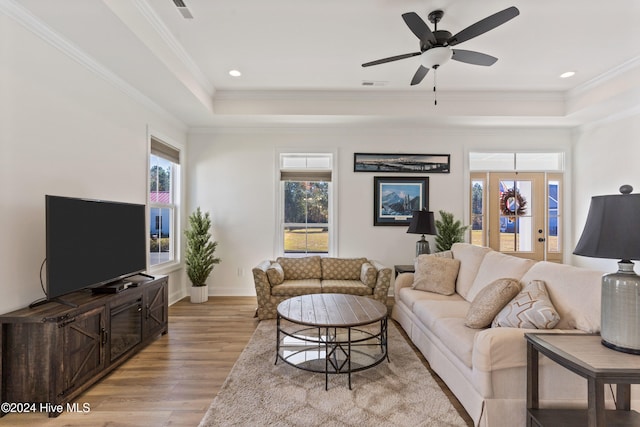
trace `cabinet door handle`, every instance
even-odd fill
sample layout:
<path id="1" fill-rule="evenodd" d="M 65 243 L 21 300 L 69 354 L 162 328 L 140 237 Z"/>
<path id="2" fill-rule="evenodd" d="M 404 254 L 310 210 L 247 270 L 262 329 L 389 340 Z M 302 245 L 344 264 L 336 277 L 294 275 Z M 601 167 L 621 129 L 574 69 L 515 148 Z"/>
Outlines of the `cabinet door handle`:
<path id="1" fill-rule="evenodd" d="M 107 343 L 108 337 L 108 331 L 104 328 L 101 329 L 102 335 L 102 343 L 103 345 Z"/>

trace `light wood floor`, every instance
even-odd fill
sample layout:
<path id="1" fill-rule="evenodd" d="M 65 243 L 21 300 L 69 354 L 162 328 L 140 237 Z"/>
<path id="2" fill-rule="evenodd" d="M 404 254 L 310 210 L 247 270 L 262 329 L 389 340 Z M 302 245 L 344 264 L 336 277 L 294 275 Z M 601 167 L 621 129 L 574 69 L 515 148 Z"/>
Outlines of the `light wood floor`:
<path id="1" fill-rule="evenodd" d="M 0 419 L 0 426 L 41 426 L 45 427 L 104 426 L 132 427 L 163 426 L 196 427 L 259 323 L 253 316 L 256 306 L 255 297 L 211 297 L 206 304 L 190 304 L 186 298 L 169 308 L 169 332 L 155 341 L 75 400 L 79 405 L 88 404 L 91 410 L 84 414 L 64 413 L 57 418 L 49 418 L 44 414 L 10 414 Z M 473 423 L 457 401 L 440 380 L 441 385 L 469 426 Z M 420 353 L 416 351 L 427 368 L 427 363 Z"/>

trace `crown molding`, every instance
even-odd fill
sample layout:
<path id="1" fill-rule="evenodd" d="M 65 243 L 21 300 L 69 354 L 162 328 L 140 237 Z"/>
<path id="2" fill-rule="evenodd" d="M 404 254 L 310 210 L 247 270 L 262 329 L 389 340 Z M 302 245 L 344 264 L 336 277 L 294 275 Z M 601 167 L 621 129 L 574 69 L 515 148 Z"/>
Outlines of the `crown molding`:
<path id="1" fill-rule="evenodd" d="M 629 60 L 590 80 L 566 92 L 566 98 L 570 99 L 585 95 L 585 94 L 594 90 L 605 84 L 610 82 L 620 77 L 626 73 L 640 67 L 640 56 L 638 56 Z"/>
<path id="2" fill-rule="evenodd" d="M 305 100 L 340 101 L 399 101 L 406 100 L 411 101 L 422 100 L 433 101 L 433 91 L 417 90 L 372 90 L 368 88 L 361 90 L 232 90 L 217 90 L 214 101 L 254 100 L 293 101 Z M 518 101 L 539 101 L 564 102 L 565 94 L 560 91 L 452 91 L 442 90 L 437 93 L 438 100 L 448 100 L 460 102 L 473 101 L 503 101 L 507 102 Z"/>
<path id="3" fill-rule="evenodd" d="M 134 0 L 135 5 L 139 11 L 148 21 L 174 55 L 178 58 L 186 69 L 191 73 L 194 78 L 204 89 L 211 97 L 215 92 L 215 88 L 195 62 L 187 52 L 182 45 L 173 35 L 164 23 L 146 0 Z"/>
<path id="4" fill-rule="evenodd" d="M 110 84 L 141 105 L 168 120 L 172 121 L 174 125 L 186 130 L 187 125 L 165 109 L 97 61 L 81 49 L 40 20 L 24 7 L 13 0 L 0 0 L 0 11 L 46 42 L 54 47 L 84 67 Z"/>

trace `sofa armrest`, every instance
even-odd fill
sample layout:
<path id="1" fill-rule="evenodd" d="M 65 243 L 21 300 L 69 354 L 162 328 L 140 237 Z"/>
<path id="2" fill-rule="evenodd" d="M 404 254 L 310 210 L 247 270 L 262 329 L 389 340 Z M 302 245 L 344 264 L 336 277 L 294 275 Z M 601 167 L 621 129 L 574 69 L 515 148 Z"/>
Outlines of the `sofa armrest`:
<path id="1" fill-rule="evenodd" d="M 394 285 L 394 296 L 400 295 L 399 294 L 400 289 L 407 287 L 411 287 L 414 281 L 414 273 L 401 273 L 395 278 Z"/>
<path id="2" fill-rule="evenodd" d="M 265 260 L 252 269 L 256 291 L 257 296 L 259 301 L 263 298 L 268 298 L 271 294 L 271 286 L 266 273 L 267 270 L 271 264 L 271 261 Z"/>
<path id="3" fill-rule="evenodd" d="M 391 282 L 392 269 L 383 265 L 377 261 L 369 260 L 370 263 L 376 268 L 377 272 L 377 277 L 376 284 L 373 290 L 373 298 L 382 302 L 386 303 L 388 292 Z"/>
<path id="4" fill-rule="evenodd" d="M 504 369 L 519 367 L 526 367 L 527 363 L 527 351 L 526 340 L 523 335 L 526 333 L 544 333 L 557 334 L 578 333 L 582 332 L 574 329 L 550 329 L 546 330 L 503 327 L 483 329 L 475 335 L 472 356 L 472 365 L 474 370 L 489 372 Z"/>

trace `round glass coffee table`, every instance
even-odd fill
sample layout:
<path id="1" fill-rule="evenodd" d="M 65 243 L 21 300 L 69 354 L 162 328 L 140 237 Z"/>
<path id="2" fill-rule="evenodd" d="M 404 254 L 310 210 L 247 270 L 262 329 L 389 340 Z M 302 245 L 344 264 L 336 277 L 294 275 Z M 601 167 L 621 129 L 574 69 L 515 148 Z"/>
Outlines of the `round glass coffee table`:
<path id="1" fill-rule="evenodd" d="M 299 369 L 325 374 L 325 389 L 328 389 L 328 374 L 347 374 L 349 389 L 351 389 L 351 373 L 370 368 L 389 358 L 387 348 L 387 307 L 380 302 L 366 297 L 341 294 L 311 294 L 290 298 L 280 303 L 277 308 L 277 326 L 276 363 L 281 360 Z"/>

